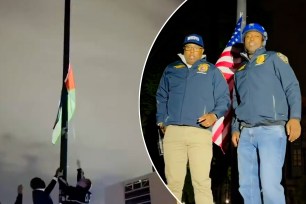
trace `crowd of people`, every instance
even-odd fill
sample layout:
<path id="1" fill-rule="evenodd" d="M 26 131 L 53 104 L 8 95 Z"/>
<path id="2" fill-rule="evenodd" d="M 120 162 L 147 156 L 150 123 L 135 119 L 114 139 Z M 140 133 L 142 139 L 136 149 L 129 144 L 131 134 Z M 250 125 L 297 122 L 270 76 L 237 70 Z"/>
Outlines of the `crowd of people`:
<path id="1" fill-rule="evenodd" d="M 75 186 L 69 185 L 66 180 L 63 176 L 63 172 L 59 167 L 56 171 L 54 176 L 50 182 L 47 187 L 44 180 L 38 177 L 32 178 L 30 182 L 30 186 L 32 190 L 32 196 L 33 204 L 52 204 L 54 203 L 50 195 L 58 181 L 59 185 L 60 191 L 61 204 L 87 204 L 90 202 L 91 194 L 90 190 L 92 185 L 91 180 L 84 176 L 84 172 L 80 165 L 80 161 L 77 161 L 77 183 Z M 15 204 L 23 204 L 23 186 L 21 183 L 17 188 L 17 195 L 16 199 Z"/>

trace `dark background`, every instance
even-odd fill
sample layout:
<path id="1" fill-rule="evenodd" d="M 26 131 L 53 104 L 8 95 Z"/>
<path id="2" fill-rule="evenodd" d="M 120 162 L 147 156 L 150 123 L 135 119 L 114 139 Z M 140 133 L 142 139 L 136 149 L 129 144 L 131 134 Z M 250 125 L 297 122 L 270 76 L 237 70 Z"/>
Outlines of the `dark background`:
<path id="1" fill-rule="evenodd" d="M 236 23 L 236 1 L 232 0 L 211 1 L 189 0 L 180 7 L 172 16 L 160 32 L 152 48 L 145 67 L 143 78 L 147 76 L 147 72 L 159 72 L 163 70 L 167 64 L 177 59 L 177 53 L 182 51 L 182 43 L 185 35 L 192 33 L 197 33 L 203 36 L 205 44 L 205 52 L 209 61 L 215 63 L 232 34 Z M 306 1 L 302 0 L 271 0 L 267 1 L 261 0 L 249 0 L 247 3 L 247 16 L 246 23 L 256 22 L 264 26 L 268 34 L 267 49 L 281 52 L 287 56 L 301 84 L 303 95 L 306 95 L 306 82 L 302 81 L 304 67 L 306 63 L 303 50 L 306 45 Z"/>

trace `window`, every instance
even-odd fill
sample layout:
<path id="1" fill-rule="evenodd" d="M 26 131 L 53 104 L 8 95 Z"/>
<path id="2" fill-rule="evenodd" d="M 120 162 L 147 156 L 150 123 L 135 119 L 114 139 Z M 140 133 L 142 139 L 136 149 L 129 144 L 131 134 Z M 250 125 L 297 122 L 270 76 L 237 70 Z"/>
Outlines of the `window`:
<path id="1" fill-rule="evenodd" d="M 149 181 L 148 179 L 142 179 L 126 184 L 125 187 L 125 204 L 151 204 L 150 190 Z"/>
<path id="2" fill-rule="evenodd" d="M 293 149 L 292 154 L 292 165 L 295 167 L 301 167 L 302 165 L 302 158 L 301 149 Z"/>

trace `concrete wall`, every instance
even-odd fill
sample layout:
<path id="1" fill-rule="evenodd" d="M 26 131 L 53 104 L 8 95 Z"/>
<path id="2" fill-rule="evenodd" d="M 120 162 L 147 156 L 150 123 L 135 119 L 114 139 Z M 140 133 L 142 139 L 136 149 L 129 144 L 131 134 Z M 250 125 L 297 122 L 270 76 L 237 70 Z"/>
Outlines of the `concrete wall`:
<path id="1" fill-rule="evenodd" d="M 151 199 L 151 204 L 175 204 L 176 202 L 176 201 L 172 195 L 165 186 L 160 179 L 156 173 L 153 173 L 149 174 L 150 185 Z"/>
<path id="2" fill-rule="evenodd" d="M 124 204 L 124 183 L 119 183 L 114 185 L 108 186 L 105 190 L 105 204 Z"/>

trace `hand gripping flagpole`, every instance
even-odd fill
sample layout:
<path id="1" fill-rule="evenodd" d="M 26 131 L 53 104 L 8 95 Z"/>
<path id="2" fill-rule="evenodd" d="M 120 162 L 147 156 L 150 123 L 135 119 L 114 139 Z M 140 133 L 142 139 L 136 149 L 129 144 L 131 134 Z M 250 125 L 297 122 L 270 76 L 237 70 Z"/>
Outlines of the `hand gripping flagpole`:
<path id="1" fill-rule="evenodd" d="M 69 59 L 70 37 L 70 10 L 71 0 L 65 0 L 65 4 L 64 25 L 64 36 L 63 57 L 63 83 L 61 97 L 62 112 L 61 133 L 60 159 L 60 167 L 63 171 L 63 177 L 66 181 L 67 177 L 67 163 L 68 141 L 68 91 L 65 84 L 65 80 L 68 73 L 69 63 Z M 64 201 L 65 197 L 61 188 L 60 186 L 59 189 L 59 203 L 62 203 Z"/>

